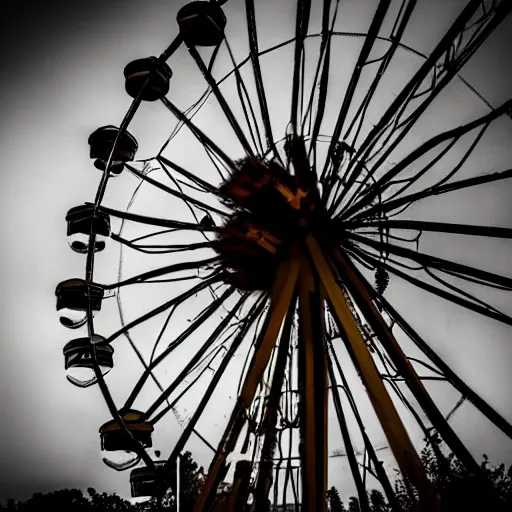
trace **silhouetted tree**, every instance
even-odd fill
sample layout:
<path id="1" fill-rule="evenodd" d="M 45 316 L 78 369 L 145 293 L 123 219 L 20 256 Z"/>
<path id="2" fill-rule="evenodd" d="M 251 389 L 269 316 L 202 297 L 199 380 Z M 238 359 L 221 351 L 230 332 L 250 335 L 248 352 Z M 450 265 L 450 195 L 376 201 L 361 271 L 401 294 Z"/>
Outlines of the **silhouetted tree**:
<path id="1" fill-rule="evenodd" d="M 176 506 L 175 499 L 176 469 L 173 468 L 170 475 L 171 487 L 161 503 L 152 499 L 142 503 L 134 504 L 115 494 L 99 493 L 92 487 L 87 490 L 88 495 L 84 495 L 80 489 L 66 489 L 44 494 L 36 493 L 25 502 L 9 500 L 6 506 L 0 506 L 0 512 L 38 512 L 55 511 L 78 512 L 157 512 L 163 509 L 169 512 L 173 512 Z M 185 452 L 182 456 L 180 466 L 180 512 L 192 512 L 194 504 L 201 489 L 204 479 L 203 469 L 194 461 L 190 452 Z"/>
<path id="2" fill-rule="evenodd" d="M 373 489 L 369 494 L 370 510 L 373 512 L 388 512 L 390 509 L 385 499 L 383 493 L 378 490 Z"/>
<path id="3" fill-rule="evenodd" d="M 136 507 L 129 502 L 114 494 L 98 493 L 92 488 L 88 489 L 89 497 L 85 496 L 80 489 L 70 489 L 60 490 L 48 493 L 35 493 L 31 498 L 24 502 L 9 500 L 7 507 L 1 507 L 1 509 L 9 512 L 42 512 L 52 510 L 65 510 L 68 512 L 108 512 L 112 511 L 129 512 L 137 512 Z"/>
<path id="4" fill-rule="evenodd" d="M 327 492 L 327 496 L 329 507 L 330 512 L 346 512 L 346 511 L 338 491 L 333 485 Z"/>
<path id="5" fill-rule="evenodd" d="M 355 497 L 352 496 L 349 501 L 349 505 L 348 512 L 360 512 L 360 507 L 359 500 Z"/>
<path id="6" fill-rule="evenodd" d="M 181 455 L 180 468 L 180 512 L 187 512 L 192 511 L 196 500 L 201 490 L 204 480 L 204 468 L 199 466 L 193 459 L 191 452 L 188 451 Z M 176 488 L 176 467 L 172 467 L 169 478 L 170 487 L 161 503 L 153 499 L 138 505 L 139 512 L 156 512 L 163 509 L 170 512 L 176 510 L 176 502 L 175 498 Z"/>
<path id="7" fill-rule="evenodd" d="M 505 465 L 490 466 L 488 457 L 484 455 L 481 467 L 498 501 L 492 497 L 451 453 L 439 458 L 439 449 L 433 449 L 431 445 L 427 445 L 420 455 L 428 477 L 443 500 L 443 510 L 447 511 L 462 510 L 476 510 L 480 512 L 512 512 L 512 466 L 507 469 Z M 49 511 L 84 512 L 146 512 L 175 511 L 175 469 L 171 475 L 172 485 L 161 504 L 152 499 L 142 503 L 134 504 L 114 494 L 100 493 L 89 487 L 87 496 L 77 489 L 66 489 L 44 494 L 38 492 L 25 502 L 10 499 L 5 506 L 0 505 L 0 512 L 44 512 Z M 180 474 L 181 478 L 180 512 L 192 512 L 194 504 L 201 490 L 204 480 L 203 468 L 195 463 L 190 452 L 186 452 L 182 457 Z M 397 509 L 391 509 L 380 490 L 369 491 L 370 512 L 413 512 L 418 501 L 415 494 L 402 478 L 397 478 L 395 482 Z M 329 512 L 360 512 L 359 500 L 354 497 L 350 498 L 347 511 L 336 487 L 331 487 L 327 493 Z M 230 488 L 229 484 L 224 483 L 225 492 Z"/>

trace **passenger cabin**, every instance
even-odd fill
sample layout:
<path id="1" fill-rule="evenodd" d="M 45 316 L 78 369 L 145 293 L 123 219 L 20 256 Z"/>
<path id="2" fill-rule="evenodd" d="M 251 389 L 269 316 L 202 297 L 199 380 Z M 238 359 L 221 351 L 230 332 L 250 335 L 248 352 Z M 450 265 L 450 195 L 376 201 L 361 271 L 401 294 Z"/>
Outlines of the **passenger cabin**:
<path id="1" fill-rule="evenodd" d="M 55 292 L 57 299 L 56 309 L 61 313 L 60 321 L 62 325 L 72 329 L 80 327 L 86 323 L 87 319 L 87 313 L 90 300 L 90 306 L 93 311 L 100 311 L 104 294 L 104 289 L 99 285 L 92 283 L 89 286 L 86 281 L 82 279 L 74 278 L 62 282 L 57 285 Z"/>
<path id="2" fill-rule="evenodd" d="M 73 251 L 84 254 L 88 252 L 89 246 L 89 239 L 91 232 L 95 234 L 94 252 L 102 251 L 105 247 L 106 242 L 106 238 L 110 236 L 110 219 L 109 215 L 103 212 L 99 211 L 94 212 L 94 205 L 90 204 L 85 204 L 70 209 L 66 215 L 68 242 Z"/>
<path id="3" fill-rule="evenodd" d="M 205 1 L 195 1 L 187 4 L 178 11 L 177 20 L 180 29 L 180 33 L 184 41 L 187 46 L 217 46 L 224 40 L 224 30 L 226 26 L 227 20 L 221 8 L 213 2 Z"/>
<path id="4" fill-rule="evenodd" d="M 96 383 L 97 379 L 94 369 L 91 340 L 87 337 L 72 340 L 66 344 L 63 350 L 65 361 L 66 378 L 69 382 L 78 387 L 87 387 Z M 113 367 L 113 357 L 114 349 L 110 345 L 104 344 L 100 344 L 95 348 L 98 367 L 103 376 L 107 374 Z M 105 337 L 95 335 L 94 345 L 105 341 Z"/>
<path id="5" fill-rule="evenodd" d="M 136 99 L 139 95 L 143 101 L 153 102 L 161 99 L 167 95 L 170 87 L 170 80 L 172 76 L 172 69 L 165 63 L 159 62 L 157 58 L 153 56 L 147 58 L 139 59 L 131 62 L 124 68 L 125 85 L 125 89 L 129 96 Z"/>

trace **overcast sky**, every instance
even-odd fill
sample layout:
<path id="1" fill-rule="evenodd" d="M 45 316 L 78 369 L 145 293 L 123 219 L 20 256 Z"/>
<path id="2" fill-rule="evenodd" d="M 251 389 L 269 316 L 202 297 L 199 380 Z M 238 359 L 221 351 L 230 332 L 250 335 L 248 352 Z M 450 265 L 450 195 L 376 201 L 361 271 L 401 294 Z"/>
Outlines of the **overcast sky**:
<path id="1" fill-rule="evenodd" d="M 87 136 L 100 125 L 119 124 L 130 102 L 124 90 L 122 69 L 130 60 L 160 53 L 176 34 L 175 16 L 184 1 L 152 0 L 142 4 L 134 0 L 23 3 L 7 0 L 8 21 L 0 33 L 0 150 L 3 180 L 2 265 L 0 273 L 2 301 L 0 376 L 1 384 L 0 500 L 68 487 L 88 488 L 129 495 L 128 474 L 111 471 L 100 461 L 98 427 L 108 419 L 108 411 L 96 386 L 83 391 L 66 383 L 61 347 L 76 334 L 59 326 L 53 291 L 58 281 L 84 274 L 85 258 L 72 252 L 66 243 L 64 215 L 69 208 L 93 199 L 100 175 L 88 157 Z M 392 280 L 387 296 L 458 373 L 511 422 L 512 408 L 507 390 L 512 386 L 510 329 L 447 304 Z M 503 184 L 417 207 L 408 217 L 512 227 L 511 184 Z M 508 18 L 464 71 L 464 76 L 495 106 L 509 98 L 512 90 L 509 55 L 512 22 Z M 421 250 L 511 275 L 510 241 L 489 244 L 482 240 L 458 241 L 442 236 L 426 238 Z M 452 424 L 477 458 L 485 451 L 495 462 L 512 462 L 512 443 L 470 408 L 464 405 Z M 426 53 L 449 26 L 464 0 L 421 1 L 403 41 Z M 450 89 L 436 108 L 429 109 L 424 127 L 413 135 L 419 139 L 483 114 L 486 107 L 459 84 Z M 511 122 L 509 118 L 488 133 L 465 172 L 465 177 L 512 167 Z M 283 137 L 289 109 L 280 107 L 286 101 L 292 61 L 290 48 L 267 58 L 264 64 L 276 138 Z M 139 158 L 154 156 L 174 126 L 174 118 L 158 104 L 145 105 L 130 129 L 140 142 Z M 265 49 L 294 35 L 294 2 L 258 1 L 260 48 Z M 205 89 L 198 72 L 183 48 L 170 62 L 175 74 L 171 83 L 171 99 L 184 109 Z M 140 365 L 126 343 L 118 341 L 114 369 L 106 379 L 118 403 L 124 400 L 140 373 Z M 325 123 L 335 118 L 359 46 L 351 40 L 342 39 L 333 46 L 337 62 L 335 95 Z M 131 210 L 142 213 L 191 220 L 189 212 L 165 195 L 143 187 Z M 235 159 L 243 155 L 212 100 L 196 120 Z M 238 61 L 247 55 L 243 2 L 230 0 L 225 8 L 228 19 L 228 38 Z M 197 148 L 185 133 L 166 153 L 214 182 L 217 176 L 197 154 Z M 377 2 L 368 0 L 360 3 L 348 0 L 340 11 L 339 30 L 363 31 Z M 161 288 L 153 293 L 126 292 L 123 301 L 127 318 L 134 318 L 178 288 Z M 124 209 L 139 181 L 126 173 L 110 183 L 105 204 Z M 113 282 L 117 275 L 118 248 L 114 244 L 97 260 L 97 281 Z M 383 102 L 390 98 L 419 61 L 405 55 L 383 93 Z M 181 427 L 170 414 L 154 434 L 160 447 L 168 453 Z M 102 334 L 120 326 L 115 300 L 109 301 L 98 320 Z M 125 251 L 125 277 L 155 264 Z M 448 411 L 459 395 L 439 387 L 431 389 L 443 411 Z M 348 492 L 354 490 L 349 477 L 340 477 L 347 464 L 340 459 L 331 483 Z M 200 297 L 172 326 L 175 334 L 205 303 Z M 189 445 L 198 461 L 207 466 L 210 452 L 195 439 Z M 219 422 L 237 392 L 217 397 Z M 140 339 L 153 339 L 160 324 L 156 322 L 135 333 Z M 312 28 L 318 30 L 322 1 L 313 1 Z M 510 295 L 493 296 L 505 312 L 512 313 Z M 157 391 L 149 386 L 139 405 L 150 405 Z M 230 69 L 227 53 L 223 53 L 218 72 Z M 343 448 L 338 436 L 333 436 L 330 451 Z M 180 410 L 186 418 L 193 406 L 193 399 Z M 177 356 L 182 363 L 190 354 L 190 346 Z M 213 441 L 221 431 L 221 423 L 211 434 Z M 419 142 L 413 140 L 403 151 L 408 151 Z M 383 109 L 376 105 L 375 116 Z"/>

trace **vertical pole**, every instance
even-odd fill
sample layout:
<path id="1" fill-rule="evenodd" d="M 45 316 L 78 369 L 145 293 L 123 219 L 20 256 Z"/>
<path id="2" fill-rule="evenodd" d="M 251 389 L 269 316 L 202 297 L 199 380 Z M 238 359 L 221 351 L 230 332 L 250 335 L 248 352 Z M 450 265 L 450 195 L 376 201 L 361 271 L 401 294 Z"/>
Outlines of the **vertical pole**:
<path id="1" fill-rule="evenodd" d="M 327 357 L 330 384 L 335 410 L 342 435 L 345 449 L 356 487 L 361 508 L 361 512 L 368 512 L 369 506 L 366 491 L 365 478 L 365 474 L 361 477 L 356 456 L 353 447 L 341 402 L 331 358 Z M 366 460 L 366 448 L 364 452 L 363 468 Z"/>
<path id="2" fill-rule="evenodd" d="M 228 497 L 227 502 L 223 508 L 223 512 L 241 512 L 246 510 L 249 491 L 249 487 L 252 469 L 252 462 L 248 460 L 238 461 L 235 467 L 235 471 L 233 481 L 233 485 Z"/>
<path id="3" fill-rule="evenodd" d="M 327 512 L 326 495 L 327 487 L 327 365 L 324 347 L 324 303 L 318 279 L 314 273 L 305 254 L 301 260 L 299 296 L 299 388 L 301 397 L 300 411 L 302 498 L 302 507 L 306 510 Z"/>
<path id="4" fill-rule="evenodd" d="M 431 512 L 439 510 L 439 500 L 430 483 L 421 462 L 396 409 L 381 379 L 371 355 L 358 328 L 357 323 L 351 312 L 335 279 L 328 262 L 313 236 L 308 235 L 306 239 L 308 249 L 314 265 L 318 272 L 329 302 L 331 313 L 339 329 L 347 343 L 347 349 L 360 375 L 381 425 L 385 433 L 392 451 L 404 477 L 410 481 L 416 488 L 420 497 L 420 505 L 423 510 Z"/>
<path id="5" fill-rule="evenodd" d="M 176 460 L 176 512 L 180 512 L 180 481 L 181 459 L 181 454 L 178 454 L 178 456 Z"/>
<path id="6" fill-rule="evenodd" d="M 348 382 L 342 369 L 338 358 L 335 352 L 331 341 L 329 341 L 330 355 L 329 360 L 334 361 L 337 370 L 347 394 L 355 418 L 364 441 L 365 447 L 370 459 L 374 465 L 375 471 L 379 481 L 383 488 L 392 510 L 399 509 L 396 505 L 396 499 L 395 494 L 387 475 L 378 458 L 375 450 L 366 432 L 361 416 L 353 399 Z"/>

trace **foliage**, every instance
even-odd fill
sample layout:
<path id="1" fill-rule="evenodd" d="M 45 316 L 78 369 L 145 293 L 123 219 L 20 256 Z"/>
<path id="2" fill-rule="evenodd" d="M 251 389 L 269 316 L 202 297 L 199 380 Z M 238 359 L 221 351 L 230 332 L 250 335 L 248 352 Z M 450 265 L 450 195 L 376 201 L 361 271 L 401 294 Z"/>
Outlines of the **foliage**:
<path id="1" fill-rule="evenodd" d="M 420 454 L 428 476 L 443 502 L 443 511 L 470 510 L 501 512 L 510 512 L 512 508 L 512 467 L 506 468 L 504 464 L 492 467 L 485 454 L 480 467 L 494 489 L 497 501 L 490 497 L 477 481 L 453 455 L 449 454 L 440 459 L 436 454 L 442 453 L 439 440 L 434 450 L 430 444 Z M 25 502 L 10 500 L 6 506 L 0 506 L 0 512 L 45 512 L 49 510 L 66 510 L 66 512 L 155 512 L 163 510 L 171 512 L 175 511 L 175 470 L 170 475 L 172 483 L 171 488 L 161 504 L 154 500 L 133 504 L 114 494 L 100 493 L 89 487 L 87 496 L 77 489 L 66 489 L 45 494 L 37 493 Z M 180 473 L 181 479 L 180 512 L 191 512 L 204 481 L 204 470 L 194 462 L 189 451 L 182 456 Z M 395 491 L 397 506 L 396 512 L 412 512 L 417 502 L 413 492 L 403 479 L 398 477 L 395 482 Z M 327 498 L 330 512 L 360 512 L 359 499 L 351 497 L 346 508 L 337 489 L 332 486 L 327 493 Z M 369 512 L 392 512 L 391 508 L 380 490 L 373 489 L 368 494 Z M 229 485 L 225 484 L 225 490 L 229 490 Z"/>
<path id="2" fill-rule="evenodd" d="M 131 503 L 114 494 L 109 494 L 105 493 L 99 494 L 92 488 L 88 489 L 89 496 L 84 495 L 80 489 L 70 489 L 60 490 L 45 494 L 39 493 L 35 493 L 30 499 L 25 502 L 17 502 L 10 499 L 6 507 L 1 507 L 1 511 L 12 512 L 42 512 L 48 510 L 65 510 L 68 512 L 106 512 L 110 511 L 131 512 L 136 512 L 137 510 Z"/>
<path id="3" fill-rule="evenodd" d="M 441 441 L 437 437 L 435 449 L 431 445 L 427 445 L 421 452 L 421 458 L 429 479 L 442 499 L 443 511 L 469 510 L 500 512 L 510 512 L 512 508 L 512 466 L 507 469 L 504 463 L 492 468 L 489 464 L 488 458 L 484 453 L 481 468 L 490 485 L 490 489 L 484 489 L 475 477 L 450 453 L 439 458 L 435 453 L 442 454 Z M 417 497 L 405 480 L 398 476 L 395 482 L 395 493 L 397 505 L 396 512 L 412 512 L 418 504 Z M 354 497 L 350 498 L 348 509 L 343 506 L 337 490 L 333 486 L 328 492 L 329 512 L 358 512 L 360 508 L 358 499 Z M 389 512 L 393 511 L 380 491 L 374 489 L 369 494 L 370 512 Z"/>
<path id="4" fill-rule="evenodd" d="M 334 486 L 329 490 L 327 492 L 327 496 L 329 507 L 330 512 L 344 512 L 345 510 L 344 506 L 339 494 L 338 490 Z"/>
<path id="5" fill-rule="evenodd" d="M 181 456 L 180 469 L 180 512 L 185 512 L 192 511 L 195 502 L 200 492 L 204 479 L 204 469 L 197 464 L 193 459 L 191 453 L 187 451 Z M 151 512 L 163 509 L 168 510 L 172 512 L 176 507 L 174 496 L 176 491 L 176 469 L 174 466 L 170 473 L 170 488 L 160 505 L 153 499 L 139 505 L 139 510 L 146 512 Z"/>
<path id="6" fill-rule="evenodd" d="M 25 502 L 20 502 L 10 499 L 5 507 L 0 505 L 0 512 L 44 512 L 52 510 L 71 512 L 156 512 L 164 509 L 171 512 L 175 509 L 175 494 L 176 473 L 174 468 L 171 473 L 171 488 L 160 505 L 156 500 L 133 504 L 115 494 L 99 493 L 92 487 L 87 490 L 88 495 L 84 495 L 80 489 L 66 489 L 43 494 L 38 492 Z M 182 455 L 180 467 L 181 490 L 180 497 L 180 512 L 192 512 L 195 501 L 200 491 L 204 477 L 203 469 L 194 461 L 190 452 L 186 452 Z"/>

